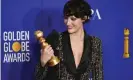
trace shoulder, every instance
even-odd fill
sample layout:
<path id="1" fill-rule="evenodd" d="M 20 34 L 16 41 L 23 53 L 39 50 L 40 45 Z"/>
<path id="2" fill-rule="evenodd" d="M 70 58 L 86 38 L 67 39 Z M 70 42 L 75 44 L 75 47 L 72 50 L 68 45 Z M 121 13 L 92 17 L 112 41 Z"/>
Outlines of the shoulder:
<path id="1" fill-rule="evenodd" d="M 52 33 L 51 31 L 47 37 L 46 36 L 46 41 L 51 44 L 58 40 L 59 36 L 60 33 L 55 30 L 52 30 Z"/>
<path id="2" fill-rule="evenodd" d="M 91 43 L 93 48 L 97 48 L 98 49 L 102 47 L 102 41 L 99 37 L 95 36 L 91 36 Z"/>
<path id="3" fill-rule="evenodd" d="M 94 55 L 93 53 L 94 56 L 97 55 L 99 55 L 97 56 L 95 56 L 97 57 L 101 55 L 103 54 L 102 51 L 102 40 L 98 37 L 94 36 L 90 36 L 92 37 L 92 42 L 91 40 L 92 44 L 92 48 Z M 95 57 L 94 57 L 94 58 L 95 58 Z"/>
<path id="4" fill-rule="evenodd" d="M 59 32 L 55 31 L 57 30 L 53 30 L 48 34 L 47 38 L 55 38 L 59 36 Z"/>
<path id="5" fill-rule="evenodd" d="M 92 43 L 96 43 L 97 45 L 97 43 L 101 44 L 102 42 L 102 41 L 99 37 L 95 36 L 90 36 L 92 40 Z"/>

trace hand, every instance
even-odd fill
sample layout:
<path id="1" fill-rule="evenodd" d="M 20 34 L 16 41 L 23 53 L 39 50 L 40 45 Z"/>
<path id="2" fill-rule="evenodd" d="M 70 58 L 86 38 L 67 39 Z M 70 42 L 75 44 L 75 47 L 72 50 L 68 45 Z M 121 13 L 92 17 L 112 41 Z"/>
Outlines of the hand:
<path id="1" fill-rule="evenodd" d="M 44 67 L 46 63 L 50 60 L 53 55 L 54 57 L 54 52 L 51 46 L 52 45 L 49 45 L 47 46 L 43 49 L 41 49 L 41 56 L 40 60 L 41 58 L 41 63 L 42 67 Z"/>

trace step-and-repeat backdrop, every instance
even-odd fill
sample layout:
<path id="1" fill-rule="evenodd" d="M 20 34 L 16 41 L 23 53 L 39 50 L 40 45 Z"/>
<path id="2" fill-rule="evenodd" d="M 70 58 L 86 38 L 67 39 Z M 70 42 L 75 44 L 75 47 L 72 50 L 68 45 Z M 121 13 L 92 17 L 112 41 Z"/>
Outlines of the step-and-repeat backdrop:
<path id="1" fill-rule="evenodd" d="M 2 80 L 34 80 L 34 71 L 36 63 L 39 61 L 40 51 L 40 45 L 38 44 L 36 39 L 34 35 L 34 31 L 38 30 L 42 30 L 43 31 L 45 36 L 46 36 L 54 29 L 55 29 L 60 32 L 66 30 L 66 26 L 64 25 L 63 18 L 63 7 L 65 3 L 68 0 L 2 0 L 1 3 L 1 36 L 1 59 L 2 67 L 1 65 Z M 84 27 L 88 34 L 97 36 L 98 37 L 102 40 L 103 56 L 104 70 L 104 79 L 107 80 L 133 80 L 133 1 L 131 0 L 87 0 L 91 6 L 93 14 L 92 12 L 93 17 L 91 18 L 91 22 L 86 24 L 85 25 Z M 124 57 L 123 59 L 124 49 L 124 28 L 128 28 L 130 32 L 129 37 L 129 51 L 130 57 L 125 59 Z"/>

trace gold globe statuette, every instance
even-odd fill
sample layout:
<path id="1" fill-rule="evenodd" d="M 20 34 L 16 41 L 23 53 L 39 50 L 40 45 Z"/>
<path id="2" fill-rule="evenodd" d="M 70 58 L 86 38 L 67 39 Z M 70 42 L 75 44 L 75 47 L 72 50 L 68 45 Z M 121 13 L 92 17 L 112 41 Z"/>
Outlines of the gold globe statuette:
<path id="1" fill-rule="evenodd" d="M 36 32 L 35 30 L 35 35 L 37 39 L 37 41 L 38 39 L 40 43 L 42 48 L 44 48 L 49 45 L 47 42 L 44 41 L 46 41 L 44 37 L 43 39 L 43 32 L 39 30 L 37 30 Z M 56 56 L 52 56 L 50 60 L 49 59 L 48 64 L 49 66 L 53 66 L 57 65 L 60 61 L 58 57 Z"/>
<path id="2" fill-rule="evenodd" d="M 129 54 L 129 33 L 130 35 L 129 29 L 125 28 L 124 31 L 124 53 L 123 57 L 125 58 L 129 58 L 130 57 Z"/>

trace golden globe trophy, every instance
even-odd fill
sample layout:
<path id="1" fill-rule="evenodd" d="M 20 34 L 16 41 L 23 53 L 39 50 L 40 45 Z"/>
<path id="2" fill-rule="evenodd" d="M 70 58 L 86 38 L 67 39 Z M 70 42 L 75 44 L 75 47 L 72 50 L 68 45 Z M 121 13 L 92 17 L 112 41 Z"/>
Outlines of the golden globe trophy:
<path id="1" fill-rule="evenodd" d="M 47 46 L 49 45 L 46 41 L 44 37 L 43 39 L 43 32 L 39 30 L 36 30 L 38 31 L 34 31 L 36 32 L 34 33 L 37 39 L 37 41 L 38 39 L 41 45 L 42 50 L 43 49 Z M 49 67 L 50 66 L 54 66 L 58 64 L 60 61 L 58 57 L 56 56 L 52 56 L 50 60 L 48 62 Z"/>
<path id="2" fill-rule="evenodd" d="M 125 28 L 124 31 L 124 52 L 123 57 L 125 58 L 129 58 L 130 57 L 129 54 L 129 33 L 130 35 L 129 29 Z"/>

